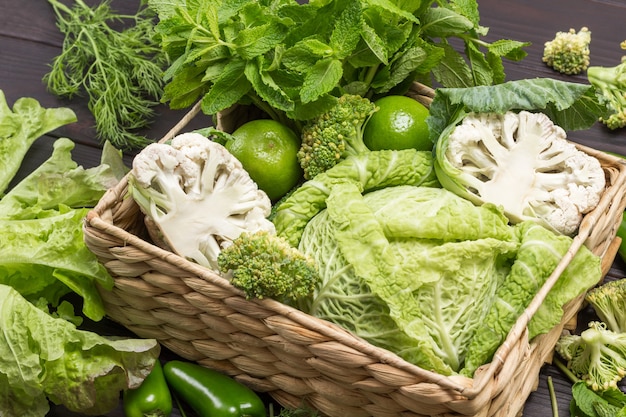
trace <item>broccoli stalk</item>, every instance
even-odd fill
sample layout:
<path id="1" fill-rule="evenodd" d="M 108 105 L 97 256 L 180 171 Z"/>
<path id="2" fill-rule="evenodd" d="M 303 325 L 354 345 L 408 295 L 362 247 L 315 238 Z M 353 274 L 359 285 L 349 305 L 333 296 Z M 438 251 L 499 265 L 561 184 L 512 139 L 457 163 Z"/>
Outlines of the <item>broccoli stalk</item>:
<path id="1" fill-rule="evenodd" d="M 555 350 L 568 362 L 567 366 L 576 376 L 585 381 L 590 388 L 595 391 L 602 391 L 617 387 L 617 383 L 626 375 L 626 333 L 618 333 L 608 330 L 605 323 L 595 321 L 590 323 L 588 328 L 579 335 L 568 334 L 560 337 Z"/>
<path id="2" fill-rule="evenodd" d="M 565 74 L 571 75 L 578 74 L 584 71 L 589 67 L 590 61 L 590 51 L 591 33 L 586 26 L 577 32 L 573 28 L 566 32 L 557 32 L 554 39 L 545 43 L 542 60 L 556 71 Z"/>
<path id="3" fill-rule="evenodd" d="M 340 97 L 333 108 L 318 117 L 307 122 L 302 130 L 302 143 L 298 155 L 298 159 L 303 169 L 305 179 L 312 179 L 318 174 L 325 171 L 347 156 L 370 151 L 363 142 L 363 128 L 366 122 L 378 108 L 369 99 L 356 95 L 347 94 Z"/>
<path id="4" fill-rule="evenodd" d="M 607 326 L 611 330 L 617 333 L 626 333 L 626 279 L 609 281 L 602 285 L 594 288 L 587 293 L 586 298 L 595 311 L 598 316 Z"/>
<path id="5" fill-rule="evenodd" d="M 600 121 L 610 129 L 614 130 L 626 126 L 626 59 L 622 59 L 621 63 L 613 67 L 595 66 L 589 67 L 587 71 L 587 77 L 591 85 L 596 88 L 600 102 L 606 105 L 609 113 L 608 117 L 601 117 Z M 626 49 L 626 40 L 620 44 L 622 49 Z"/>
<path id="6" fill-rule="evenodd" d="M 218 265 L 220 270 L 230 281 L 232 285 L 244 291 L 247 298 L 276 298 L 287 303 L 312 294 L 319 276 L 313 260 L 289 244 L 285 239 L 267 231 L 248 232 L 243 233 L 237 238 L 233 240 L 232 244 L 221 251 L 218 257 Z"/>

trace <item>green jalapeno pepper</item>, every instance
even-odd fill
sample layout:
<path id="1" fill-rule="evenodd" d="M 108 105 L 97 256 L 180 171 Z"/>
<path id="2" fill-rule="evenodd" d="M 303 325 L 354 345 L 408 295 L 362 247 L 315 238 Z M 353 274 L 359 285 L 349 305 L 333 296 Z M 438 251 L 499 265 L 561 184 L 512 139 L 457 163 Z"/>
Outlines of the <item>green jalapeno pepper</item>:
<path id="1" fill-rule="evenodd" d="M 126 417 L 168 417 L 171 415 L 173 406 L 171 394 L 164 376 L 162 365 L 157 359 L 152 370 L 139 387 L 135 389 L 125 390 L 123 397 L 123 407 Z"/>
<path id="2" fill-rule="evenodd" d="M 266 417 L 266 412 L 264 403 L 254 391 L 230 377 L 221 373 L 191 362 L 173 360 L 166 363 L 163 367 L 165 378 L 173 392 L 201 417 Z"/>

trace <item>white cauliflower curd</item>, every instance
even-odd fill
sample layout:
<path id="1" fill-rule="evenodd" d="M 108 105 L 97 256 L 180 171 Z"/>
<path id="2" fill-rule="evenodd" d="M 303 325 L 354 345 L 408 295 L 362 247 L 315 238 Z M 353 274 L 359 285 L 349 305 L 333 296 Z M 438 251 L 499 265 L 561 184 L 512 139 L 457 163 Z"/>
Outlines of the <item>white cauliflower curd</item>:
<path id="1" fill-rule="evenodd" d="M 146 216 L 146 223 L 153 239 L 164 242 L 173 252 L 217 271 L 217 258 L 222 249 L 227 246 L 243 232 L 265 230 L 275 233 L 275 228 L 267 218 L 271 209 L 271 203 L 268 197 L 249 176 L 240 163 L 225 147 L 197 133 L 184 133 L 173 138 L 169 144 L 157 143 L 148 145 L 134 159 L 132 169 L 129 175 L 129 192 Z"/>
<path id="2" fill-rule="evenodd" d="M 492 203 L 501 206 L 512 223 L 518 223 L 525 220 L 534 220 L 559 233 L 569 235 L 576 233 L 584 215 L 596 207 L 605 188 L 605 175 L 599 161 L 594 157 L 580 150 L 566 138 L 566 132 L 550 120 L 545 114 L 522 111 L 518 113 L 509 111 L 503 114 L 489 113 L 470 113 L 453 129 L 448 137 L 443 139 L 448 141 L 445 152 L 444 164 L 439 160 L 436 167 L 438 177 L 444 186 L 477 204 Z"/>

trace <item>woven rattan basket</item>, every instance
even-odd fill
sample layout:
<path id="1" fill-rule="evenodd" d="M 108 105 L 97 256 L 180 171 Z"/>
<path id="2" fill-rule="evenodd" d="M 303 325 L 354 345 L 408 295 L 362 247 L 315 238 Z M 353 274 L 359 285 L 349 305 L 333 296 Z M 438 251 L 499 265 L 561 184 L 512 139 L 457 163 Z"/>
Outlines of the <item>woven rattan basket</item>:
<path id="1" fill-rule="evenodd" d="M 86 218 L 83 229 L 86 243 L 115 279 L 113 291 L 101 290 L 108 316 L 141 337 L 157 339 L 161 344 L 182 357 L 228 374 L 257 391 L 268 393 L 281 404 L 294 407 L 306 404 L 330 416 L 345 417 L 374 416 L 514 416 L 520 413 L 529 394 L 536 389 L 540 367 L 551 358 L 555 344 L 563 329 L 575 317 L 583 302 L 583 295 L 567 304 L 562 322 L 550 332 L 528 341 L 526 325 L 580 246 L 585 245 L 602 258 L 605 274 L 614 259 L 618 240 L 614 239 L 626 205 L 626 166 L 621 159 L 581 146 L 582 150 L 598 158 L 606 172 L 607 186 L 599 206 L 585 217 L 578 234 L 561 262 L 516 324 L 490 364 L 481 367 L 473 378 L 441 376 L 408 363 L 389 351 L 375 347 L 337 326 L 270 299 L 248 300 L 223 278 L 209 270 L 153 245 L 147 238 L 142 213 L 127 192 L 127 179 L 108 191 Z M 416 84 L 410 95 L 428 105 L 433 93 L 430 89 Z M 217 126 L 232 131 L 232 119 L 223 114 Z M 183 119 L 164 139 L 182 129 L 187 121 Z M 197 107 L 186 118 L 194 117 Z"/>

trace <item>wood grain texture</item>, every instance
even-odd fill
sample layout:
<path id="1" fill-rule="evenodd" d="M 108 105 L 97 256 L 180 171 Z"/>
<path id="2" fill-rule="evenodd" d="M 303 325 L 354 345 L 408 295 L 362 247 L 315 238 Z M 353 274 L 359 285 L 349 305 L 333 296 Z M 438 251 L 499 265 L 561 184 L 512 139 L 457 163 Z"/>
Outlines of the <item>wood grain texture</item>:
<path id="1" fill-rule="evenodd" d="M 79 98 L 70 101 L 56 97 L 46 90 L 42 80 L 52 59 L 61 51 L 62 36 L 55 25 L 55 19 L 50 5 L 45 0 L 0 0 L 0 88 L 5 94 L 10 105 L 20 97 L 35 97 L 46 107 L 67 106 L 77 113 L 78 122 L 58 129 L 34 143 L 17 178 L 24 176 L 49 156 L 53 141 L 60 136 L 68 137 L 77 142 L 73 158 L 87 167 L 98 164 L 100 145 L 93 128 L 93 118 L 87 108 L 86 100 Z M 539 77 L 549 77 L 584 83 L 584 76 L 560 76 L 541 62 L 544 42 L 553 38 L 556 32 L 586 26 L 592 31 L 591 65 L 616 65 L 624 52 L 619 47 L 619 43 L 626 38 L 626 0 L 479 0 L 481 24 L 490 28 L 487 41 L 505 38 L 532 42 L 526 58 L 520 62 L 505 62 L 506 73 L 509 80 Z M 553 366 L 545 365 L 541 372 L 537 391 L 531 394 L 524 409 L 524 416 L 551 416 L 550 401 L 547 386 L 547 377 L 553 378 L 561 416 L 569 416 L 568 404 L 571 398 L 571 386 Z M 626 154 L 626 131 L 610 131 L 597 123 L 592 129 L 569 134 L 572 140 L 600 150 Z M 158 115 L 150 129 L 144 133 L 157 140 L 170 129 L 183 115 L 185 111 L 171 111 L 165 106 L 159 106 Z M 126 330 L 106 320 L 99 323 L 87 323 L 85 327 L 103 334 L 129 334 Z M 111 6 L 119 12 L 132 13 L 137 9 L 138 0 L 111 0 Z M 624 277 L 626 266 L 621 259 L 616 259 L 608 275 L 610 279 Z M 49 416 L 79 416 L 59 407 L 53 407 Z M 189 127 L 201 127 L 212 123 L 209 117 L 201 116 Z M 579 316 L 579 323 L 585 326 L 592 313 L 586 308 Z M 123 417 L 123 410 L 119 407 L 107 417 Z M 87 4 L 96 4 L 97 0 L 89 0 Z M 175 410 L 173 416 L 180 416 L 179 411 Z M 164 356 L 172 355 L 165 350 Z"/>

